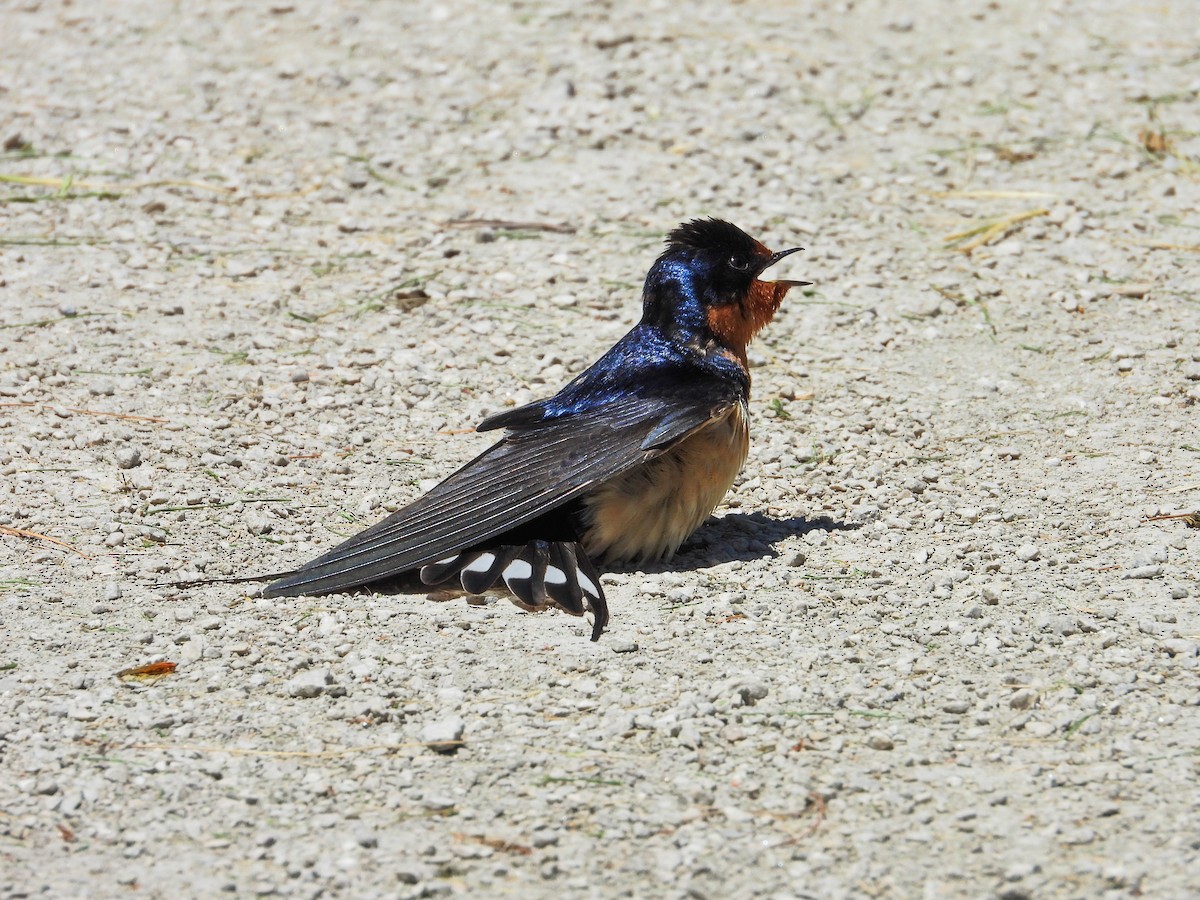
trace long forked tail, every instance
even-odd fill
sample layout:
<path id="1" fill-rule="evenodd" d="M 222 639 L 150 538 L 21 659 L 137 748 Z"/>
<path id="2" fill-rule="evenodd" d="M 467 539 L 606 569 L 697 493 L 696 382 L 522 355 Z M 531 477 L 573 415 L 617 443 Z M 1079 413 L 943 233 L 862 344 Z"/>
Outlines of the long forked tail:
<path id="1" fill-rule="evenodd" d="M 517 604 L 531 612 L 555 606 L 572 615 L 582 616 L 586 610 L 592 612 L 594 619 L 591 640 L 597 641 L 609 621 L 608 608 L 598 575 L 581 545 L 575 542 L 536 539 L 520 545 L 503 545 L 467 550 L 422 567 L 420 577 L 425 584 L 434 585 L 458 576 L 464 589 L 472 593 L 483 593 L 502 580 L 515 597 Z"/>

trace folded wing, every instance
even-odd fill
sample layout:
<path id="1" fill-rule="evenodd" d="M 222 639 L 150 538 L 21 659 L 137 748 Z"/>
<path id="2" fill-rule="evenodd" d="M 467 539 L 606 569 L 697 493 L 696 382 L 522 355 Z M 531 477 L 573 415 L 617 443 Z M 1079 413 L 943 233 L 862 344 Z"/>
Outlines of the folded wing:
<path id="1" fill-rule="evenodd" d="M 742 398 L 737 386 L 719 378 L 698 377 L 693 370 L 687 380 L 661 384 L 638 395 L 622 396 L 548 420 L 514 422 L 505 437 L 421 498 L 265 588 L 264 597 L 328 593 L 364 585 L 435 562 L 494 539 L 583 494 L 592 487 L 647 461 L 723 414 Z"/>

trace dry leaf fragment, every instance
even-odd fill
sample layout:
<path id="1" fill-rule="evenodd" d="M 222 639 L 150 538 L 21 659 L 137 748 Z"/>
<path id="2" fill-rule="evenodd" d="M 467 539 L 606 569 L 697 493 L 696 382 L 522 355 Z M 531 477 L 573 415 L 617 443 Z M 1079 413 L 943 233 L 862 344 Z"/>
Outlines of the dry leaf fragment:
<path id="1" fill-rule="evenodd" d="M 1143 129 L 1139 131 L 1138 138 L 1145 149 L 1149 152 L 1158 155 L 1165 155 L 1173 149 L 1173 143 L 1164 132 L 1151 129 Z"/>
<path id="2" fill-rule="evenodd" d="M 1008 147 L 1001 147 L 996 150 L 996 154 L 999 159 L 1005 162 L 1012 163 L 1018 163 L 1030 160 L 1036 158 L 1036 153 L 1028 151 L 1022 151 L 1014 150 Z"/>
<path id="3" fill-rule="evenodd" d="M 117 673 L 117 677 L 123 680 L 153 681 L 174 673 L 178 664 L 170 661 L 159 661 L 152 663 L 124 669 Z"/>

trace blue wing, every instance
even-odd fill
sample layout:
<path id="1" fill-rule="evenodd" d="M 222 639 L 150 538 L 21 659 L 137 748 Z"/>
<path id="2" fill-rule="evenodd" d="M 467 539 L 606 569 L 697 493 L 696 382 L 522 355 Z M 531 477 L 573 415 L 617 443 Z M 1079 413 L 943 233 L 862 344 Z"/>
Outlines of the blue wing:
<path id="1" fill-rule="evenodd" d="M 636 328 L 599 361 L 552 398 L 486 419 L 479 430 L 507 428 L 507 435 L 424 496 L 295 571 L 270 584 L 263 594 L 268 597 L 327 593 L 368 584 L 441 560 L 459 551 L 488 542 L 579 497 L 593 487 L 644 463 L 723 414 L 746 397 L 746 379 L 733 379 L 703 358 L 669 353 L 645 340 Z M 630 379 L 625 361 L 630 354 L 641 354 Z"/>

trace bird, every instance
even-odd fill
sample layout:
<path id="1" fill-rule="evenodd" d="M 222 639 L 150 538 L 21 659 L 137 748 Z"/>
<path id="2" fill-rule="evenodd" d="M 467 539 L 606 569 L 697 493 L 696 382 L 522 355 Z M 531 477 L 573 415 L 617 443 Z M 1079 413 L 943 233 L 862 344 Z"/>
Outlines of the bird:
<path id="1" fill-rule="evenodd" d="M 610 621 L 608 606 L 596 564 L 667 562 L 722 501 L 746 462 L 749 450 L 748 405 L 751 384 L 746 345 L 775 315 L 789 289 L 811 282 L 759 279 L 766 270 L 802 247 L 774 252 L 735 225 L 717 218 L 696 218 L 671 229 L 643 284 L 641 320 L 600 358 L 552 396 L 484 418 L 478 432 L 504 431 L 499 440 L 421 497 L 295 570 L 275 574 L 262 593 L 266 598 L 335 593 L 417 573 L 426 586 L 458 581 L 469 594 L 481 594 L 504 584 L 517 605 L 532 612 L 554 607 L 576 616 L 593 615 L 592 641 L 597 641 Z"/>

